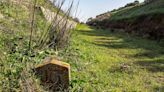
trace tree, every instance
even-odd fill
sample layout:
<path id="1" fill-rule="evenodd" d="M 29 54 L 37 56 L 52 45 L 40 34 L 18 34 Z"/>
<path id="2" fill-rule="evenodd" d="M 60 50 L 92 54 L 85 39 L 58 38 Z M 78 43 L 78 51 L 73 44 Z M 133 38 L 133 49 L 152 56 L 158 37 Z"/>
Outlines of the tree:
<path id="1" fill-rule="evenodd" d="M 89 22 L 93 20 L 92 16 L 91 18 L 90 18 L 86 21 Z"/>

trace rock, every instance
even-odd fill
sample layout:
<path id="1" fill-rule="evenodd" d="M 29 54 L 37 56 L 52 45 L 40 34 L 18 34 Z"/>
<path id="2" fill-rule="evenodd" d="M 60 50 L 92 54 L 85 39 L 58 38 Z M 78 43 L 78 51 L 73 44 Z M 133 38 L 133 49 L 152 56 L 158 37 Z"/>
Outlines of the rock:
<path id="1" fill-rule="evenodd" d="M 121 65 L 120 69 L 122 70 L 126 70 L 130 69 L 130 65 L 124 64 L 122 65 Z"/>
<path id="2" fill-rule="evenodd" d="M 64 91 L 64 92 L 69 90 L 70 73 L 70 65 L 67 63 L 62 62 L 52 58 L 47 58 L 43 64 L 39 65 L 35 68 L 36 75 L 40 77 L 41 78 L 41 82 L 43 86 L 45 86 L 49 88 L 49 90 L 56 91 Z"/>

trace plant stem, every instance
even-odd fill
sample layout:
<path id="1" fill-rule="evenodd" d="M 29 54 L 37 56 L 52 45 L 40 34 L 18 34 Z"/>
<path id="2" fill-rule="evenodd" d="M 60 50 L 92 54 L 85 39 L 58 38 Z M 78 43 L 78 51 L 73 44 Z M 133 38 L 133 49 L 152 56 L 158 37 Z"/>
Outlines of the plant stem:
<path id="1" fill-rule="evenodd" d="M 34 27 L 33 29 L 34 25 L 34 23 L 35 19 L 34 21 L 35 16 L 35 12 L 36 4 L 37 0 L 34 0 L 34 4 L 32 14 L 31 26 L 30 31 L 31 31 L 30 34 L 29 47 L 30 52 L 31 52 L 31 48 L 32 40 L 33 33 Z"/>

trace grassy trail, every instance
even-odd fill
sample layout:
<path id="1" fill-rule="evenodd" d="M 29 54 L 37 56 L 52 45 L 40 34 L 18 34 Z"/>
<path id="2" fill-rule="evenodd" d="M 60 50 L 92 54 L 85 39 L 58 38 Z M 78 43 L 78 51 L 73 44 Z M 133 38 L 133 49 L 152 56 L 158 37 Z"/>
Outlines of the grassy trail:
<path id="1" fill-rule="evenodd" d="M 72 88 L 73 91 L 102 92 L 154 92 L 159 91 L 159 92 L 164 90 L 164 48 L 159 45 L 154 41 L 152 41 L 136 37 L 129 36 L 125 34 L 121 33 L 111 33 L 110 30 L 96 30 L 83 25 L 82 25 L 80 26 L 79 26 L 73 37 L 73 42 L 74 42 L 73 46 L 77 48 L 82 54 L 81 58 L 84 60 L 80 62 L 76 62 L 76 70 L 74 66 L 72 70 L 73 72 L 72 77 L 73 83 L 73 85 L 75 81 L 75 84 L 73 90 Z"/>

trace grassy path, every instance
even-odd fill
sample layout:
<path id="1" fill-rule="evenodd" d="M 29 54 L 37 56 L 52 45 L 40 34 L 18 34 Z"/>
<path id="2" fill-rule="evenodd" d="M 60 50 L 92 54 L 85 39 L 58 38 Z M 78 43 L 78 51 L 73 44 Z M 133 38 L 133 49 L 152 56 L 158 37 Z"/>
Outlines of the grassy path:
<path id="1" fill-rule="evenodd" d="M 117 33 L 112 33 L 108 30 L 95 30 L 83 25 L 80 25 L 76 33 L 76 36 L 74 36 L 74 47 L 75 47 L 79 50 L 82 55 L 80 58 L 83 58 L 83 61 L 79 62 L 76 62 L 76 68 L 77 69 L 73 68 L 73 75 L 72 73 L 73 78 L 72 78 L 74 86 L 73 91 L 77 91 L 98 92 L 111 92 L 109 91 L 116 92 L 151 92 L 160 91 L 162 92 L 164 89 L 164 48 L 163 48 L 156 43 L 156 42 L 135 37 L 130 37 L 125 34 Z"/>

